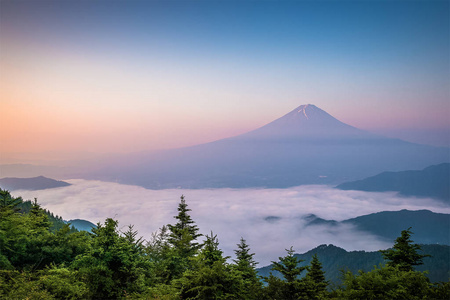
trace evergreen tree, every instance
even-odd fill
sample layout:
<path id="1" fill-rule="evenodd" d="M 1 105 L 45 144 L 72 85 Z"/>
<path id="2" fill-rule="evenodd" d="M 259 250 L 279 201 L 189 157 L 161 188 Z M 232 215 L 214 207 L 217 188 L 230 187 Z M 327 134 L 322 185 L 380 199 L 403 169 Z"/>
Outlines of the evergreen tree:
<path id="1" fill-rule="evenodd" d="M 144 288 L 145 271 L 146 265 L 142 255 L 136 251 L 136 245 L 127 238 L 119 235 L 117 228 L 118 222 L 110 218 L 107 218 L 104 225 L 98 223 L 96 228 L 92 228 L 92 246 L 90 250 L 83 255 L 78 256 L 72 265 L 81 274 L 83 279 L 88 285 L 90 292 L 90 297 L 96 299 L 115 299 L 123 297 L 134 292 L 141 292 Z"/>
<path id="2" fill-rule="evenodd" d="M 288 254 L 284 257 L 279 257 L 280 262 L 272 262 L 273 264 L 272 270 L 280 272 L 283 276 L 286 282 L 291 283 L 295 282 L 300 274 L 307 268 L 305 267 L 299 267 L 298 264 L 304 261 L 294 256 L 294 251 L 292 246 L 289 250 L 287 248 L 286 250 Z"/>
<path id="3" fill-rule="evenodd" d="M 322 269 L 322 265 L 317 256 L 317 254 L 314 254 L 310 264 L 307 268 L 307 273 L 303 280 L 304 282 L 306 297 L 308 299 L 321 299 L 325 297 L 327 293 L 326 289 L 328 284 L 325 278 L 325 273 Z"/>
<path id="4" fill-rule="evenodd" d="M 203 264 L 210 266 L 214 264 L 216 262 L 225 263 L 228 257 L 223 257 L 223 252 L 219 247 L 219 242 L 217 237 L 218 236 L 213 234 L 213 232 L 212 231 L 210 236 L 206 236 L 206 240 L 204 243 L 199 255 L 199 259 L 201 260 Z"/>
<path id="5" fill-rule="evenodd" d="M 185 251 L 188 255 L 200 248 L 198 243 L 194 241 L 202 235 L 198 233 L 199 229 L 188 213 L 192 209 L 188 209 L 183 194 L 180 198 L 180 203 L 178 207 L 178 215 L 173 217 L 179 221 L 174 225 L 169 224 L 167 225 L 170 231 L 168 242 L 175 247 Z"/>
<path id="6" fill-rule="evenodd" d="M 38 227 L 44 228 L 50 230 L 51 225 L 52 225 L 49 219 L 49 215 L 45 212 L 45 210 L 41 208 L 40 204 L 38 204 L 37 199 L 38 198 L 34 198 L 34 203 L 32 203 L 32 206 L 29 214 L 32 218 L 35 224 L 34 225 Z"/>
<path id="7" fill-rule="evenodd" d="M 272 270 L 280 272 L 284 278 L 284 282 L 271 274 L 266 280 L 268 284 L 266 288 L 266 293 L 269 299 L 297 299 L 301 297 L 304 290 L 302 282 L 298 277 L 307 268 L 305 267 L 297 266 L 304 261 L 294 256 L 294 251 L 292 246 L 290 249 L 286 249 L 287 253 L 286 257 L 279 257 L 280 262 L 272 262 L 273 264 Z"/>
<path id="8" fill-rule="evenodd" d="M 20 197 L 15 198 L 11 196 L 10 192 L 6 190 L 4 190 L 0 188 L 0 215 L 6 213 L 6 212 L 10 213 L 15 212 L 19 210 L 18 205 L 23 202 L 22 198 Z"/>
<path id="9" fill-rule="evenodd" d="M 411 300 L 418 299 L 437 299 L 430 297 L 432 290 L 428 279 L 424 273 L 410 270 L 410 271 L 401 270 L 396 266 L 383 266 L 368 272 L 364 272 L 360 271 L 357 275 L 352 274 L 350 271 L 344 274 L 344 286 L 336 291 L 335 295 L 337 299 L 383 299 L 387 300 L 398 299 L 406 299 Z"/>
<path id="10" fill-rule="evenodd" d="M 238 249 L 234 251 L 236 255 L 236 260 L 233 261 L 239 266 L 244 267 L 250 267 L 254 269 L 258 263 L 253 260 L 253 255 L 254 257 L 255 253 L 249 253 L 250 249 L 248 244 L 246 244 L 246 240 L 241 237 L 240 242 L 238 245 L 237 243 Z"/>
<path id="11" fill-rule="evenodd" d="M 238 293 L 239 299 L 260 299 L 262 291 L 262 284 L 255 268 L 257 264 L 253 259 L 254 253 L 250 253 L 250 249 L 248 244 L 246 244 L 246 240 L 241 237 L 239 245 L 237 243 L 238 249 L 234 251 L 236 255 L 236 259 L 234 261 L 235 265 L 233 270 L 240 280 L 238 288 Z"/>
<path id="12" fill-rule="evenodd" d="M 182 194 L 180 203 L 178 207 L 178 215 L 173 217 L 179 221 L 174 225 L 168 224 L 169 234 L 167 240 L 168 244 L 171 245 L 171 250 L 167 257 L 168 258 L 167 265 L 168 276 L 167 278 L 169 282 L 173 278 L 179 278 L 182 274 L 185 271 L 191 267 L 190 259 L 195 255 L 201 246 L 196 240 L 202 235 L 198 233 L 199 229 L 195 223 L 191 218 L 189 214 L 190 209 L 188 209 L 183 195 Z"/>
<path id="13" fill-rule="evenodd" d="M 383 255 L 385 259 L 389 260 L 387 264 L 389 266 L 397 266 L 401 270 L 406 271 L 412 271 L 414 266 L 423 264 L 423 258 L 430 256 L 417 253 L 421 250 L 421 246 L 412 242 L 411 237 L 412 232 L 411 227 L 401 232 L 401 236 L 397 238 L 395 243 L 392 249 L 380 250 Z"/>
<path id="14" fill-rule="evenodd" d="M 179 281 L 175 281 L 175 285 L 179 285 L 181 299 L 243 299 L 237 296 L 238 292 L 237 289 L 239 282 L 239 278 L 232 273 L 228 264 L 226 263 L 227 257 L 223 257 L 223 252 L 219 247 L 219 243 L 216 235 L 211 232 L 210 236 L 208 235 L 198 256 L 193 259 L 193 266 L 191 270 L 187 270 Z"/>

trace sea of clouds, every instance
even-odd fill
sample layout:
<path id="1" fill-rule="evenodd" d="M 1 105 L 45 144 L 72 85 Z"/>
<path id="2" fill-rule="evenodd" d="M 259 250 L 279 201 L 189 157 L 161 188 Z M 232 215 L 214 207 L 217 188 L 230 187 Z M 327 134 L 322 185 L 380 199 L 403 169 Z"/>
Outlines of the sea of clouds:
<path id="1" fill-rule="evenodd" d="M 109 217 L 117 219 L 121 230 L 125 231 L 130 223 L 148 241 L 152 234 L 165 224 L 175 224 L 180 195 L 184 195 L 193 219 L 199 227 L 201 233 L 206 234 L 212 232 L 218 236 L 220 247 L 226 255 L 232 256 L 241 237 L 246 239 L 261 267 L 285 255 L 285 249 L 292 246 L 298 254 L 312 249 L 321 244 L 333 244 L 349 251 L 354 250 L 373 251 L 390 247 L 392 243 L 382 242 L 375 237 L 356 230 L 349 225 L 333 227 L 323 226 L 315 226 L 305 227 L 306 221 L 302 218 L 310 213 L 322 218 L 339 221 L 381 211 L 394 211 L 404 209 L 415 210 L 426 209 L 440 213 L 450 213 L 450 207 L 440 202 L 428 199 L 398 197 L 395 193 L 375 193 L 355 191 L 341 191 L 328 186 L 311 185 L 282 189 L 202 189 L 190 190 L 180 189 L 150 190 L 141 187 L 108 182 L 81 180 L 67 180 L 72 185 L 67 187 L 35 191 L 14 191 L 13 196 L 22 196 L 25 200 L 37 198 L 41 206 L 66 219 L 84 219 L 95 223 L 102 222 Z"/>

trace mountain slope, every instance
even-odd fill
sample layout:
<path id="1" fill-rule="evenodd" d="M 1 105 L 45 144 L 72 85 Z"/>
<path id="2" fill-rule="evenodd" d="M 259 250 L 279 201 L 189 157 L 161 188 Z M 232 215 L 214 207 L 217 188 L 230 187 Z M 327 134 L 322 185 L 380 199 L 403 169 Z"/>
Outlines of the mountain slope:
<path id="1" fill-rule="evenodd" d="M 339 121 L 326 112 L 311 104 L 307 104 L 298 107 L 287 114 L 257 129 L 231 139 L 258 139 L 271 140 L 298 139 L 306 140 L 335 139 L 343 140 L 347 139 L 372 138 L 377 138 L 377 136 L 346 124 Z"/>
<path id="2" fill-rule="evenodd" d="M 66 222 L 67 223 L 68 223 L 75 228 L 80 231 L 84 231 L 91 232 L 92 228 L 96 228 L 97 226 L 91 222 L 86 220 L 80 219 L 74 219 Z"/>
<path id="3" fill-rule="evenodd" d="M 338 185 L 336 188 L 343 190 L 356 190 L 382 192 L 387 191 L 396 191 L 405 196 L 430 197 L 446 201 L 446 202 L 450 203 L 450 163 L 445 163 L 428 167 L 422 170 L 417 170 L 397 172 L 384 172 L 375 176 L 361 180 L 352 182 L 348 182 Z"/>
<path id="4" fill-rule="evenodd" d="M 326 280 L 328 280 L 333 284 L 341 284 L 341 270 L 349 271 L 356 273 L 360 270 L 369 271 L 380 264 L 384 264 L 385 262 L 380 252 L 353 251 L 349 252 L 333 245 L 321 245 L 303 254 L 294 254 L 298 258 L 304 260 L 300 265 L 303 266 L 309 265 L 314 254 L 316 254 L 321 262 L 325 274 Z M 449 280 L 450 264 L 450 246 L 444 245 L 422 245 L 422 253 L 428 254 L 432 255 L 423 259 L 424 264 L 416 267 L 416 271 L 428 271 L 427 277 L 433 282 L 445 282 Z M 270 265 L 257 269 L 259 275 L 267 277 L 272 272 L 273 275 L 281 277 L 280 273 L 276 271 L 270 271 L 272 266 Z"/>
<path id="5" fill-rule="evenodd" d="M 339 222 L 338 221 L 321 219 L 314 215 L 310 215 L 304 218 L 307 222 L 306 226 L 338 226 L 342 224 L 349 224 L 354 226 L 356 230 L 366 232 L 375 236 L 387 242 L 393 241 L 401 231 L 411 227 L 414 234 L 413 238 L 416 243 L 425 244 L 441 244 L 450 245 L 450 214 L 435 213 L 428 210 L 409 211 L 405 209 L 400 211 L 385 211 L 357 217 Z"/>
<path id="6" fill-rule="evenodd" d="M 61 187 L 69 186 L 69 183 L 63 181 L 59 181 L 41 176 L 36 177 L 28 178 L 13 178 L 9 177 L 0 179 L 0 188 L 11 191 L 18 190 L 38 190 L 54 188 Z"/>
<path id="7" fill-rule="evenodd" d="M 375 135 L 342 123 L 314 105 L 302 105 L 280 118 L 258 129 L 238 136 L 200 145 L 184 148 L 126 156 L 95 172 L 84 174 L 83 178 L 106 180 L 138 185 L 148 188 L 168 188 L 181 187 L 185 188 L 234 187 L 263 187 L 280 188 L 306 184 L 336 184 L 369 176 L 388 170 L 396 171 L 414 168 L 422 168 L 429 165 L 449 161 L 449 149 L 414 144 Z"/>
<path id="8" fill-rule="evenodd" d="M 343 221 L 343 223 L 352 224 L 362 231 L 366 231 L 391 241 L 395 239 L 401 231 L 411 227 L 414 234 L 413 238 L 416 243 L 427 244 L 433 243 L 450 245 L 450 214 L 435 213 L 428 210 L 411 211 L 407 210 L 399 211 L 385 211 L 354 218 Z"/>

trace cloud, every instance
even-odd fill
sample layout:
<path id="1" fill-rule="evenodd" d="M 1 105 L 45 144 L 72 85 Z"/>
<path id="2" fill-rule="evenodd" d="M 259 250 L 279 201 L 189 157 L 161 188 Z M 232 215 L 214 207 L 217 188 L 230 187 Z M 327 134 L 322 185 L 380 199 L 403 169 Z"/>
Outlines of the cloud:
<path id="1" fill-rule="evenodd" d="M 321 244 L 333 244 L 349 250 L 363 250 L 372 251 L 392 246 L 368 234 L 355 231 L 350 225 L 343 225 L 332 228 L 325 226 L 315 226 L 305 227 L 305 221 L 302 217 L 311 213 L 325 219 L 342 220 L 380 211 L 407 209 L 413 210 L 428 209 L 435 212 L 450 213 L 450 208 L 444 204 L 430 199 L 408 198 L 398 196 L 394 193 L 374 193 L 355 191 L 341 191 L 328 186 L 310 185 L 284 189 L 209 189 L 187 190 L 182 189 L 150 190 L 141 187 L 107 182 L 80 180 L 68 180 L 72 185 L 67 187 L 36 191 L 17 191 L 12 194 L 28 199 L 38 198 L 38 202 L 44 207 L 68 220 L 78 218 L 88 220 L 95 223 L 102 222 L 109 216 L 119 220 L 119 227 L 126 231 L 127 225 L 132 224 L 146 240 L 163 225 L 176 222 L 175 218 L 181 194 L 185 196 L 191 215 L 203 234 L 207 234 L 211 231 L 218 235 L 220 246 L 226 255 L 234 256 L 234 250 L 241 237 L 245 238 L 255 254 L 255 259 L 263 266 L 285 254 L 284 249 L 293 246 L 298 254 L 307 251 Z M 276 217 L 266 221 L 269 216 Z"/>

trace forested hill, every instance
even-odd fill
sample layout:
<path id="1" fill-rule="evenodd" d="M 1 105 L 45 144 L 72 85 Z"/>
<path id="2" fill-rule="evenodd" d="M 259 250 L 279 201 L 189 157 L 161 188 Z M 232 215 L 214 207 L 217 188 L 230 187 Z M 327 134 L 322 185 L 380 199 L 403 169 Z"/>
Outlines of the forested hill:
<path id="1" fill-rule="evenodd" d="M 442 164 L 430 166 L 422 170 L 413 170 L 398 172 L 386 172 L 361 180 L 339 184 L 336 188 L 343 190 L 355 190 L 379 192 L 390 191 L 395 191 L 402 195 L 408 196 L 425 197 L 435 198 L 450 203 L 450 189 L 449 185 L 450 179 L 450 163 L 442 163 Z"/>
<path id="2" fill-rule="evenodd" d="M 342 279 L 342 270 L 356 273 L 360 270 L 367 272 L 371 270 L 376 266 L 387 263 L 379 251 L 372 252 L 360 251 L 347 251 L 339 247 L 331 245 L 321 245 L 303 254 L 293 255 L 304 261 L 299 265 L 304 266 L 309 265 L 314 254 L 317 254 L 319 260 L 322 264 L 326 279 L 335 284 L 340 284 Z M 416 267 L 416 271 L 428 271 L 427 275 L 431 282 L 445 282 L 449 281 L 450 261 L 450 246 L 444 245 L 422 245 L 422 253 L 431 255 L 431 257 L 427 257 L 423 259 L 424 264 Z M 281 277 L 280 273 L 276 271 L 271 271 L 272 265 L 257 269 L 259 275 L 266 277 L 271 273 L 277 277 Z"/>
<path id="3" fill-rule="evenodd" d="M 69 223 L 71 228 L 71 232 L 78 231 L 84 231 L 91 232 L 92 228 L 96 227 L 96 225 L 86 220 L 78 219 L 67 221 L 63 220 L 61 216 L 56 215 L 52 212 L 48 210 L 43 209 L 44 214 L 47 215 L 48 219 L 50 223 L 50 230 L 54 232 L 59 230 L 64 227 L 64 225 Z M 20 201 L 16 206 L 19 212 L 23 214 L 28 214 L 31 210 L 33 206 L 32 201 L 28 200 L 26 201 Z"/>
<path id="4" fill-rule="evenodd" d="M 94 229 L 96 226 L 96 225 L 89 221 L 81 219 L 73 219 L 65 222 L 68 223 L 72 226 L 78 230 L 83 231 L 91 232 L 93 227 Z"/>
<path id="5" fill-rule="evenodd" d="M 305 217 L 306 226 L 338 226 L 342 224 L 349 224 L 355 227 L 358 231 L 362 231 L 376 236 L 380 239 L 390 242 L 394 240 L 398 236 L 398 232 L 407 228 L 412 227 L 412 232 L 414 232 L 414 242 L 421 244 L 441 244 L 450 245 L 450 214 L 437 213 L 426 210 L 419 210 L 415 211 L 407 210 L 402 210 L 398 211 L 385 211 L 361 216 L 339 222 L 334 220 L 326 220 L 318 217 L 312 214 Z"/>

